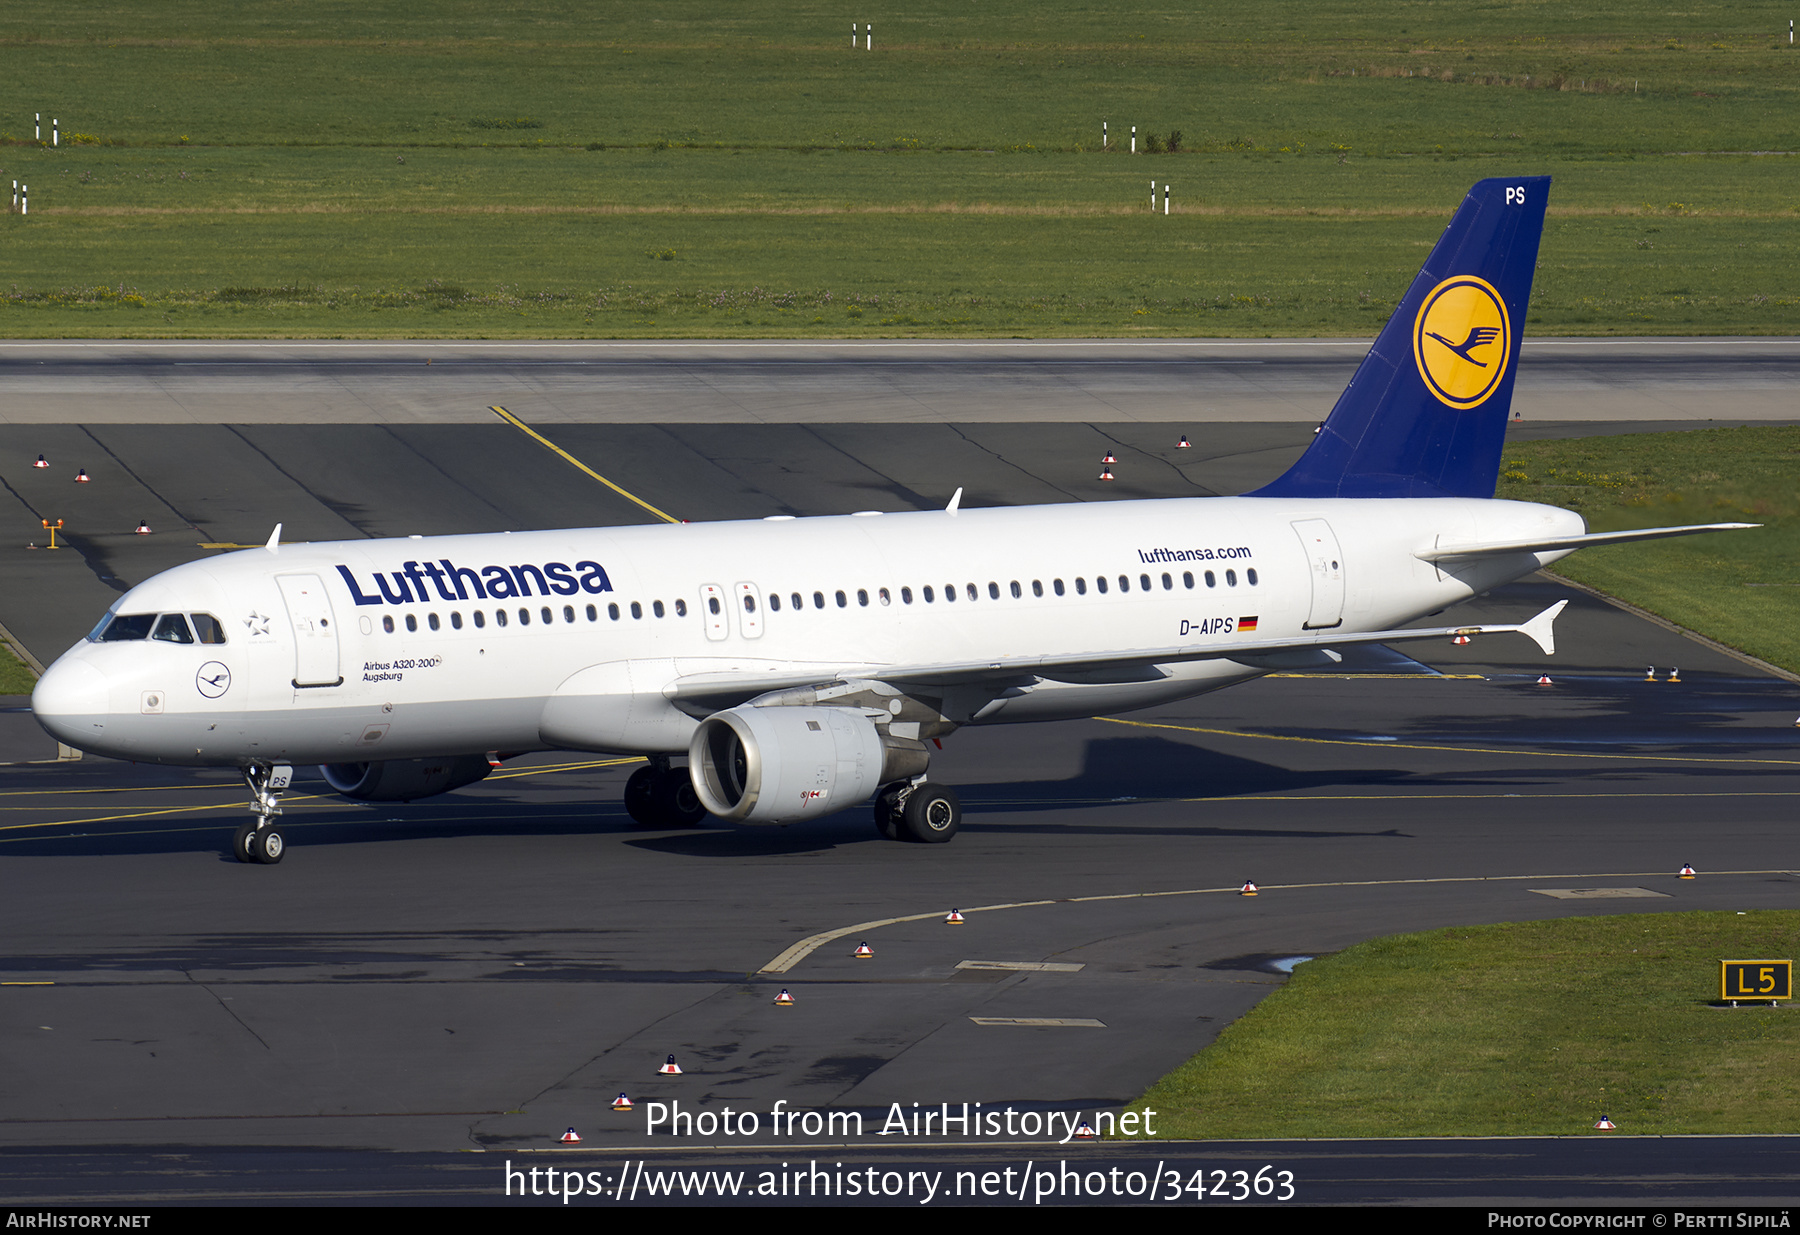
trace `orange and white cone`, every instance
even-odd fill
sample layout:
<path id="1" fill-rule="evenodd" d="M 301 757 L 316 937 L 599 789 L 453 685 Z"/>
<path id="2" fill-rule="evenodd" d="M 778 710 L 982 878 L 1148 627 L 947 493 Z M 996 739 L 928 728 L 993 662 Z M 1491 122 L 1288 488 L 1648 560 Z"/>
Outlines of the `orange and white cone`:
<path id="1" fill-rule="evenodd" d="M 965 924 L 965 919 L 959 910 L 953 910 L 945 918 L 945 924 L 952 925 Z"/>
<path id="2" fill-rule="evenodd" d="M 872 948 L 865 942 L 858 945 L 853 954 L 854 957 L 860 959 L 867 959 L 872 958 L 873 954 Z"/>
<path id="3" fill-rule="evenodd" d="M 1246 881 L 1240 890 L 1240 896 L 1255 896 L 1259 894 L 1257 887 L 1252 881 Z"/>
<path id="4" fill-rule="evenodd" d="M 795 1001 L 787 989 L 783 988 L 774 1001 L 775 1006 L 793 1006 Z"/>
<path id="5" fill-rule="evenodd" d="M 581 1139 L 574 1129 L 570 1126 L 559 1139 L 561 1144 L 579 1144 Z"/>
<path id="6" fill-rule="evenodd" d="M 84 469 L 79 469 L 74 483 L 90 483 L 90 478 Z"/>
<path id="7" fill-rule="evenodd" d="M 1115 456 L 1110 451 L 1104 455 L 1101 461 L 1103 465 L 1112 465 L 1118 462 Z"/>
<path id="8" fill-rule="evenodd" d="M 657 1069 L 658 1074 L 665 1075 L 682 1075 L 682 1070 L 676 1062 L 673 1053 L 667 1057 L 666 1063 Z"/>
<path id="9" fill-rule="evenodd" d="M 151 534 L 151 529 L 147 523 L 147 521 L 141 520 L 135 530 L 135 534 L 140 535 L 147 535 Z"/>
<path id="10" fill-rule="evenodd" d="M 1466 635 L 1458 635 L 1453 638 L 1453 644 L 1458 645 L 1466 645 L 1470 643 L 1470 637 Z"/>
<path id="11" fill-rule="evenodd" d="M 1191 443 L 1185 434 L 1178 441 L 1176 448 L 1181 449 L 1191 448 Z"/>
<path id="12" fill-rule="evenodd" d="M 1098 478 L 1101 481 L 1113 481 L 1114 477 L 1109 467 L 1104 467 Z"/>
<path id="13" fill-rule="evenodd" d="M 629 1111 L 633 1109 L 633 1105 L 627 1094 L 621 1092 L 612 1104 L 613 1111 Z"/>
<path id="14" fill-rule="evenodd" d="M 46 469 L 50 466 L 45 455 L 41 453 L 32 465 L 35 469 Z"/>

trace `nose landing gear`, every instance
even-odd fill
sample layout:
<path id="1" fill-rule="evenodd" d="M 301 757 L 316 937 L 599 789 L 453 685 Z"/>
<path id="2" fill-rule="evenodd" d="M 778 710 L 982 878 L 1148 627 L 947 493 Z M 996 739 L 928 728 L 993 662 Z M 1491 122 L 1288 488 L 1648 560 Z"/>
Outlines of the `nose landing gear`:
<path id="1" fill-rule="evenodd" d="M 252 799 L 249 808 L 255 818 L 238 828 L 233 841 L 233 853 L 240 862 L 272 865 L 280 862 L 285 852 L 284 839 L 272 821 L 282 813 L 278 803 L 280 794 L 290 785 L 293 771 L 290 765 L 253 764 L 241 769 Z"/>

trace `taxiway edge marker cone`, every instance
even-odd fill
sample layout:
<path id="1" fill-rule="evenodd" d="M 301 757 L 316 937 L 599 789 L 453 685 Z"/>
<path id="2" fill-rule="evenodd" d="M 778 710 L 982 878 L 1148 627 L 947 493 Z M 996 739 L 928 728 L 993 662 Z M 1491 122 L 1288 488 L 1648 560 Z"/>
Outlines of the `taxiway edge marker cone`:
<path id="1" fill-rule="evenodd" d="M 613 1103 L 611 1108 L 615 1111 L 629 1111 L 633 1109 L 633 1105 L 626 1093 L 621 1092 Z"/>
<path id="2" fill-rule="evenodd" d="M 45 455 L 41 453 L 32 465 L 35 469 L 46 469 L 50 466 Z"/>
<path id="3" fill-rule="evenodd" d="M 682 1075 L 682 1070 L 675 1060 L 675 1055 L 669 1054 L 665 1063 L 657 1069 L 659 1075 Z"/>
<path id="4" fill-rule="evenodd" d="M 1185 433 L 1178 442 L 1176 448 L 1181 449 L 1191 448 L 1191 443 Z"/>
<path id="5" fill-rule="evenodd" d="M 1690 864 L 1684 863 L 1678 873 L 1678 879 L 1691 880 L 1696 878 L 1697 874 L 1694 868 Z"/>
<path id="6" fill-rule="evenodd" d="M 1239 891 L 1240 896 L 1257 896 L 1259 893 L 1256 885 L 1251 881 L 1246 881 Z"/>
<path id="7" fill-rule="evenodd" d="M 783 1006 L 781 1007 L 793 1006 L 795 1001 L 787 989 L 784 987 L 774 1001 L 775 1006 Z"/>
<path id="8" fill-rule="evenodd" d="M 1656 681 L 1655 670 L 1655 666 L 1648 666 L 1645 681 L 1652 682 Z"/>
<path id="9" fill-rule="evenodd" d="M 1615 1129 L 1616 1125 L 1611 1121 L 1609 1117 L 1603 1114 L 1597 1122 L 1592 1126 L 1596 1129 L 1607 1130 Z"/>
<path id="10" fill-rule="evenodd" d="M 569 1127 L 559 1139 L 561 1144 L 579 1144 L 581 1139 L 573 1127 Z"/>
<path id="11" fill-rule="evenodd" d="M 90 483 L 90 478 L 84 468 L 78 470 L 78 474 L 75 478 L 75 483 Z"/>
<path id="12" fill-rule="evenodd" d="M 1539 677 L 1536 682 L 1537 685 L 1554 685 L 1548 674 L 1544 674 Z"/>
<path id="13" fill-rule="evenodd" d="M 948 925 L 955 925 L 964 924 L 965 920 L 960 911 L 952 909 L 943 921 Z"/>
<path id="14" fill-rule="evenodd" d="M 1101 481 L 1112 482 L 1114 478 L 1109 467 L 1104 467 L 1098 478 Z"/>
<path id="15" fill-rule="evenodd" d="M 854 957 L 860 959 L 867 959 L 872 958 L 873 954 L 872 948 L 865 942 L 858 945 L 853 954 Z"/>
<path id="16" fill-rule="evenodd" d="M 1074 1139 L 1083 1140 L 1091 1140 L 1096 1139 L 1097 1134 L 1087 1121 L 1083 1119 L 1074 1133 Z"/>
<path id="17" fill-rule="evenodd" d="M 1679 672 L 1678 667 L 1672 667 L 1669 675 L 1666 680 L 1668 683 L 1680 683 Z"/>
<path id="18" fill-rule="evenodd" d="M 140 535 L 147 535 L 151 534 L 151 529 L 146 520 L 141 520 L 135 530 L 135 534 Z"/>
<path id="19" fill-rule="evenodd" d="M 1118 462 L 1115 456 L 1109 450 L 1103 457 L 1101 461 L 1103 465 L 1112 465 Z"/>

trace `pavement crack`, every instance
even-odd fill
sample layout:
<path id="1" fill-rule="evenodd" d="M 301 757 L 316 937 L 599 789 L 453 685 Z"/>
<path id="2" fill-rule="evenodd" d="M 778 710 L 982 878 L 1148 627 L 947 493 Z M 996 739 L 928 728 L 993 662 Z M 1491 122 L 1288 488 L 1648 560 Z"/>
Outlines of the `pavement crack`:
<path id="1" fill-rule="evenodd" d="M 194 977 L 190 971 L 182 970 L 183 976 L 215 999 L 221 1009 L 235 1021 L 267 1050 L 273 1052 L 268 1043 L 235 1012 L 222 997 L 207 984 Z"/>

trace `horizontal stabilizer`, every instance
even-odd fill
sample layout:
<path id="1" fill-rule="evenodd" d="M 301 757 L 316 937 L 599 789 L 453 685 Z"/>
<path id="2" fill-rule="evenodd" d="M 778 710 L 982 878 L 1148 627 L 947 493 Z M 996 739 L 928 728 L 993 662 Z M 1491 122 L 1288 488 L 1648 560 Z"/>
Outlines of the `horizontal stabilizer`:
<path id="1" fill-rule="evenodd" d="M 1717 531 L 1750 529 L 1763 525 L 1744 523 L 1721 523 L 1706 525 L 1694 525 L 1545 538 L 1535 540 L 1441 546 L 1417 552 L 1415 556 L 1423 561 L 1438 562 L 1531 552 L 1571 550 L 1601 545 L 1658 539 Z"/>

